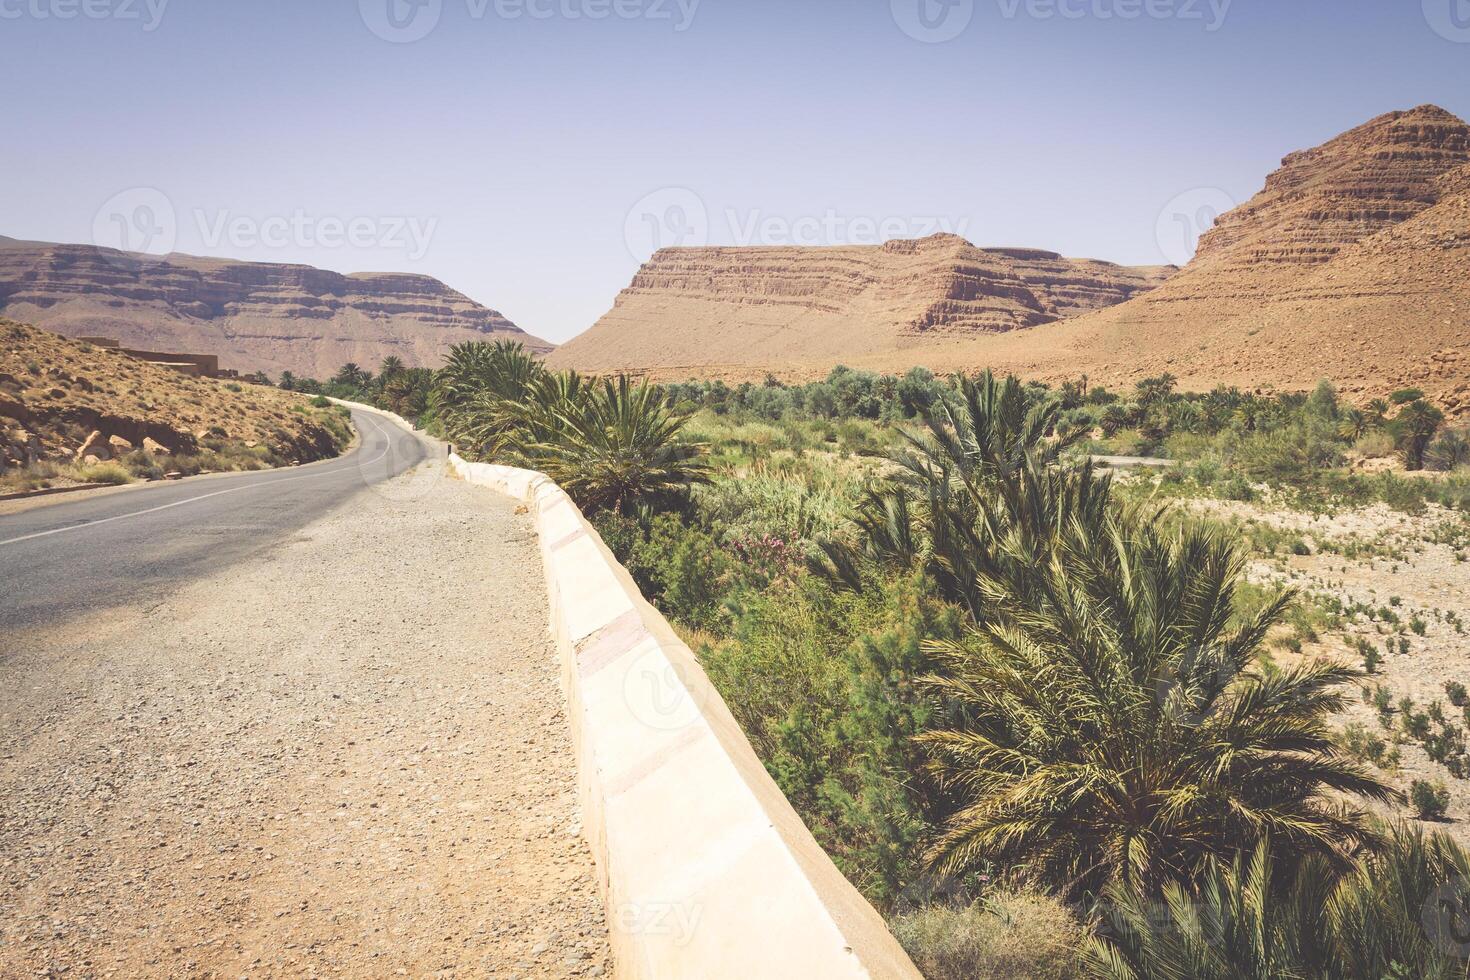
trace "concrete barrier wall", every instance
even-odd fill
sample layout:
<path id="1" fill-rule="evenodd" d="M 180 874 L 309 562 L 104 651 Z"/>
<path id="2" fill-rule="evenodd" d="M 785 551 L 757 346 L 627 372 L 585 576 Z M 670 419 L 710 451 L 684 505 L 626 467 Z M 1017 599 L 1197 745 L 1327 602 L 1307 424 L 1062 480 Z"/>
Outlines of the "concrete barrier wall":
<path id="1" fill-rule="evenodd" d="M 551 630 L 558 647 L 578 761 L 584 828 L 598 865 L 618 977 L 753 980 L 768 978 L 920 978 L 916 970 L 875 911 L 830 861 L 764 768 L 736 722 L 691 652 L 647 601 L 569 497 L 542 474 L 449 458 L 454 474 L 525 503 L 537 526 L 551 606 Z"/>
<path id="2" fill-rule="evenodd" d="M 877 913 L 832 863 L 773 781 L 693 654 L 639 590 L 568 495 L 543 474 L 449 456 L 451 474 L 525 503 L 536 525 L 550 603 L 550 630 L 556 642 L 577 758 L 584 831 L 596 862 L 609 925 L 616 975 L 621 980 L 840 980 L 844 978 L 922 980 Z M 410 427 L 401 417 L 369 406 L 340 401 Z"/>

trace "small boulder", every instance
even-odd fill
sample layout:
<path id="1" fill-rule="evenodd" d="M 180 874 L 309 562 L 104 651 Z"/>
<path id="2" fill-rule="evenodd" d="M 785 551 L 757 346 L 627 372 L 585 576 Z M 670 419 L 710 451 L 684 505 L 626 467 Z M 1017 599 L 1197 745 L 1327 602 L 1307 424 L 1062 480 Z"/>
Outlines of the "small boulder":
<path id="1" fill-rule="evenodd" d="M 108 438 L 108 442 L 109 446 L 115 455 L 121 455 L 132 451 L 135 448 L 131 442 L 121 436 L 113 435 Z"/>
<path id="2" fill-rule="evenodd" d="M 76 458 L 80 460 L 87 460 L 94 456 L 100 460 L 111 459 L 111 453 L 109 445 L 101 432 L 94 429 L 76 452 Z"/>
<path id="3" fill-rule="evenodd" d="M 147 452 L 154 455 L 168 455 L 172 453 L 167 447 L 149 437 L 145 437 L 142 444 L 142 448 Z"/>

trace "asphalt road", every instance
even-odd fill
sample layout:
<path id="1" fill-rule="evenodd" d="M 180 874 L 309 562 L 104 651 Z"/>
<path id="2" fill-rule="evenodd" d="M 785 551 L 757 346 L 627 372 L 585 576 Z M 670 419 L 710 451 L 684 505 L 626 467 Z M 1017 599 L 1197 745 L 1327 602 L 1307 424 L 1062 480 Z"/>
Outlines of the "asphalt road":
<path id="1" fill-rule="evenodd" d="M 0 517 L 0 656 L 7 638 L 24 629 L 57 625 L 78 614 L 120 604 L 146 604 L 175 585 L 219 569 L 286 540 L 295 531 L 358 494 L 424 461 L 434 449 L 430 443 L 380 416 L 354 410 L 353 419 L 361 438 L 357 450 L 337 459 L 295 468 L 213 476 L 154 484 L 57 503 Z"/>

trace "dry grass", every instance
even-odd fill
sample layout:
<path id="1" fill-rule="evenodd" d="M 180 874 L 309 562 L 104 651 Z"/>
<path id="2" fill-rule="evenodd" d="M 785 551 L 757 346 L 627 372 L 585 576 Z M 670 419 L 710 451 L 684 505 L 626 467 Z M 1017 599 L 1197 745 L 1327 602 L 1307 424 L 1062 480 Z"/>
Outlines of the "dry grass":
<path id="1" fill-rule="evenodd" d="M 894 918 L 889 925 L 927 980 L 974 980 L 985 977 L 1028 978 L 1035 980 L 1068 980 L 1082 975 L 1077 958 L 1086 934 L 1071 912 L 1056 898 L 1030 891 L 1008 889 L 967 907 L 936 906 Z"/>

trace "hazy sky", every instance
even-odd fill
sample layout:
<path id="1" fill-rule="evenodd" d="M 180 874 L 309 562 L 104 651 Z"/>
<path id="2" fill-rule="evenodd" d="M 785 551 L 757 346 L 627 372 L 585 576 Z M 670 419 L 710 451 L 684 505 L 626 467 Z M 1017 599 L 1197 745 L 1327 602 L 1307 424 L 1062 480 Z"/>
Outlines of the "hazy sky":
<path id="1" fill-rule="evenodd" d="M 345 271 L 414 271 L 435 276 L 550 340 L 566 341 L 604 313 L 654 244 L 840 244 L 955 230 L 980 245 L 1025 245 L 1130 263 L 1180 262 L 1209 214 L 1252 195 L 1286 152 L 1313 145 L 1384 111 L 1431 102 L 1470 116 L 1470 0 L 588 0 L 0 0 L 0 77 L 4 84 L 0 235 L 300 263 Z"/>

